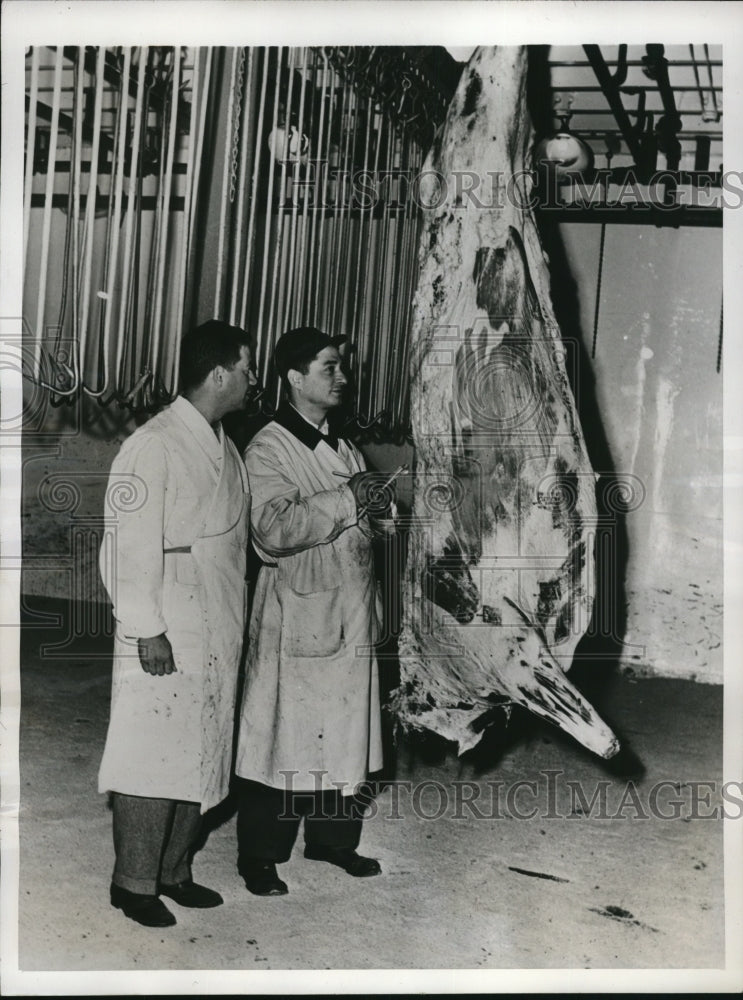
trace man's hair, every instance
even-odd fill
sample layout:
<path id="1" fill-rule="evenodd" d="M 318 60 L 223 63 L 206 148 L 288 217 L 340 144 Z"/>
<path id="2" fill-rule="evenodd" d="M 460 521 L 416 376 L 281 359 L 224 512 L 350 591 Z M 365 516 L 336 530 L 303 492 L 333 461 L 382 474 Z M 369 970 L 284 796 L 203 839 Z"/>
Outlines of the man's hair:
<path id="1" fill-rule="evenodd" d="M 184 392 L 198 387 L 218 365 L 230 369 L 239 361 L 241 348 L 245 346 L 252 348 L 251 336 L 244 330 L 219 320 L 212 319 L 192 329 L 183 336 L 181 343 L 180 366 L 180 391 Z"/>
<path id="2" fill-rule="evenodd" d="M 287 390 L 291 391 L 287 373 L 293 369 L 306 375 L 313 360 L 327 347 L 337 348 L 347 340 L 345 336 L 332 337 L 315 327 L 306 326 L 292 329 L 282 335 L 276 345 L 274 352 L 274 364 Z"/>

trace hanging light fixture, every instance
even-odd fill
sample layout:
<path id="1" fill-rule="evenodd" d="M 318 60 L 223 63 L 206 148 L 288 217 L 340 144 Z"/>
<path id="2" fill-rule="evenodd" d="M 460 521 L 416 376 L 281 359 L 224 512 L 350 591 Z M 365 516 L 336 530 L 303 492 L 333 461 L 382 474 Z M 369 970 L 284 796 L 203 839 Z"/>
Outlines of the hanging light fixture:
<path id="1" fill-rule="evenodd" d="M 554 175 L 560 183 L 593 168 L 594 153 L 587 143 L 570 131 L 569 124 L 573 112 L 569 110 L 556 114 L 560 121 L 560 125 L 555 131 L 539 140 L 533 148 L 533 162 L 537 168 Z"/>

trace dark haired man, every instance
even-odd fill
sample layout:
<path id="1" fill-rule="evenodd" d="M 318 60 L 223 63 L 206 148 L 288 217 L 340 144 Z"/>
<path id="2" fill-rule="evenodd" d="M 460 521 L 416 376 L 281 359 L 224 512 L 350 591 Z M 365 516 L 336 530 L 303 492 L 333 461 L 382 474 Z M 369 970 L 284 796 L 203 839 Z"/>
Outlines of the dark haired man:
<path id="1" fill-rule="evenodd" d="M 251 483 L 253 543 L 263 562 L 253 600 L 244 699 L 241 710 L 236 767 L 238 778 L 238 867 L 249 891 L 258 895 L 281 895 L 288 891 L 275 866 L 289 859 L 303 812 L 305 816 L 305 857 L 332 863 L 357 878 L 380 874 L 378 861 L 357 854 L 362 822 L 354 796 L 369 774 L 382 766 L 377 665 L 373 652 L 378 623 L 371 545 L 363 509 L 364 461 L 355 446 L 329 433 L 327 417 L 341 402 L 346 382 L 338 347 L 344 338 L 331 338 L 315 328 L 305 327 L 286 332 L 277 343 L 274 360 L 289 397 L 272 421 L 253 438 L 244 455 Z"/>
<path id="2" fill-rule="evenodd" d="M 112 601 L 116 625 L 111 716 L 99 777 L 99 791 L 112 793 L 115 864 L 110 892 L 111 904 L 142 925 L 162 927 L 174 924 L 176 919 L 157 895 L 165 895 L 184 907 L 211 907 L 222 903 L 220 894 L 192 882 L 189 853 L 199 833 L 202 813 L 226 797 L 230 773 L 236 682 L 244 626 L 246 546 L 249 523 L 249 490 L 244 465 L 220 423 L 223 416 L 242 407 L 256 381 L 252 371 L 250 338 L 246 332 L 213 319 L 189 332 L 180 344 L 181 396 L 128 437 L 112 465 L 107 496 L 109 527 L 101 552 L 101 575 Z"/>

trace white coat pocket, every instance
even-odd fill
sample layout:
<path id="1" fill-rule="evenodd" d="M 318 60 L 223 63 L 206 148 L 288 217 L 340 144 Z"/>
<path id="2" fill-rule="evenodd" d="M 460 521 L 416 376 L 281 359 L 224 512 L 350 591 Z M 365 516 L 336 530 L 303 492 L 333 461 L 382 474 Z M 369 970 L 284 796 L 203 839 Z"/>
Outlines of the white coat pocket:
<path id="1" fill-rule="evenodd" d="M 288 589 L 281 595 L 282 609 L 282 649 L 289 657 L 325 657 L 333 655 L 340 649 L 342 642 L 342 622 L 340 588 L 301 594 Z"/>

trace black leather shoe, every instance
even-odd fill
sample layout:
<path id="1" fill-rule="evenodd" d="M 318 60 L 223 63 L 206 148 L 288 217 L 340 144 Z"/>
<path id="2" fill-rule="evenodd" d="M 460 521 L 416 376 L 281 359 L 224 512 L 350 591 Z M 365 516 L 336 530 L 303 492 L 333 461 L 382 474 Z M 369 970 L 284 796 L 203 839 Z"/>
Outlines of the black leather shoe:
<path id="1" fill-rule="evenodd" d="M 278 876 L 275 863 L 266 861 L 253 861 L 244 864 L 241 869 L 241 873 L 244 879 L 246 887 L 251 893 L 260 896 L 275 896 L 287 894 L 289 890 L 287 885 Z"/>
<path id="2" fill-rule="evenodd" d="M 376 876 L 382 872 L 378 860 L 361 856 L 354 850 L 350 848 L 340 848 L 322 847 L 314 845 L 305 845 L 304 857 L 313 860 L 325 861 L 341 868 L 349 874 L 355 877 L 367 877 Z"/>
<path id="3" fill-rule="evenodd" d="M 182 906 L 193 908 L 210 908 L 218 906 L 224 902 L 220 894 L 213 890 L 195 883 L 190 879 L 174 885 L 160 884 L 160 894 L 166 896 Z"/>
<path id="4" fill-rule="evenodd" d="M 127 917 L 145 926 L 152 927 L 165 927 L 175 925 L 177 920 L 168 909 L 156 896 L 131 892 L 112 883 L 110 889 L 110 897 L 112 906 L 122 910 Z"/>

